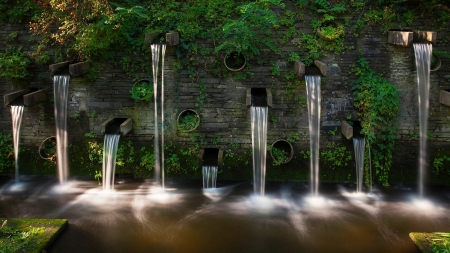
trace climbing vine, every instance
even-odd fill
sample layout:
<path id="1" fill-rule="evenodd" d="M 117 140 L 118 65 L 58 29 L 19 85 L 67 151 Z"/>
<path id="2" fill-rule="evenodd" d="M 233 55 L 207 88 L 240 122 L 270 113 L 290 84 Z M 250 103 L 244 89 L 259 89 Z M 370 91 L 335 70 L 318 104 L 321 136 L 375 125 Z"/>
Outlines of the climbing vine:
<path id="1" fill-rule="evenodd" d="M 400 103 L 399 90 L 392 84 L 386 81 L 380 74 L 376 74 L 370 67 L 367 61 L 359 52 L 357 61 L 359 66 L 353 68 L 353 72 L 358 78 L 352 88 L 354 99 L 354 105 L 358 110 L 361 121 L 362 131 L 365 136 L 368 148 L 371 148 L 373 166 L 376 168 L 376 175 L 379 181 L 385 185 L 388 185 L 388 174 L 392 164 L 392 159 L 397 130 L 398 116 L 400 108 Z M 367 163 L 365 169 L 370 168 Z M 369 175 L 369 173 L 364 174 Z"/>

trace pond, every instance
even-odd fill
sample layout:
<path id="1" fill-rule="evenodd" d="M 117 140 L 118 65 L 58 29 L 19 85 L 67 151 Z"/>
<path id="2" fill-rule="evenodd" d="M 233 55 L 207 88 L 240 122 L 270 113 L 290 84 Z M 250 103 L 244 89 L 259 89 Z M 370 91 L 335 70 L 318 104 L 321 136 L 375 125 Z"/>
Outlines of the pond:
<path id="1" fill-rule="evenodd" d="M 428 187 L 425 195 L 430 197 L 422 207 L 412 200 L 418 191 L 413 187 L 375 187 L 372 194 L 355 194 L 356 188 L 355 184 L 320 184 L 320 196 L 315 198 L 310 197 L 308 184 L 295 182 L 267 182 L 265 197 L 252 196 L 253 188 L 251 182 L 217 181 L 218 188 L 202 192 L 202 180 L 167 180 L 165 193 L 158 192 L 152 181 L 118 177 L 114 192 L 106 192 L 92 179 L 71 179 L 66 187 L 60 187 L 55 177 L 21 177 L 21 185 L 14 185 L 14 180 L 0 177 L 0 217 L 11 218 L 68 218 L 70 227 L 53 243 L 50 252 L 211 252 L 420 252 L 408 236 L 408 232 L 450 231 L 450 187 Z"/>

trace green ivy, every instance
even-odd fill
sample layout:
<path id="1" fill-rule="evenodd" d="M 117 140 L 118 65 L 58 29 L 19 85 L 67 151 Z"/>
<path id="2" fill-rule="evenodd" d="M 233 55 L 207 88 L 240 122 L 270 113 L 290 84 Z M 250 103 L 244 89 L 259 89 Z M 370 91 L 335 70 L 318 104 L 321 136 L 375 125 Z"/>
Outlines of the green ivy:
<path id="1" fill-rule="evenodd" d="M 273 165 L 275 166 L 279 166 L 287 161 L 288 161 L 289 157 L 287 156 L 289 155 L 287 151 L 274 147 L 268 146 L 268 151 L 271 151 L 271 153 L 274 159 L 273 160 Z"/>
<path id="2" fill-rule="evenodd" d="M 24 22 L 25 18 L 33 16 L 36 13 L 40 11 L 40 9 L 36 2 L 32 0 L 0 0 L 0 20 L 5 21 L 9 23 L 19 23 Z"/>
<path id="3" fill-rule="evenodd" d="M 334 142 L 329 142 L 323 151 L 320 152 L 320 160 L 330 168 L 334 170 L 335 168 L 344 167 L 348 166 L 349 163 L 352 159 L 352 152 L 342 145 Z"/>
<path id="4" fill-rule="evenodd" d="M 373 156 L 372 162 L 376 170 L 376 175 L 379 181 L 385 185 L 388 185 L 388 174 L 392 164 L 392 159 L 397 130 L 398 116 L 400 108 L 400 92 L 394 85 L 388 82 L 380 75 L 375 73 L 370 67 L 368 62 L 362 56 L 361 52 L 359 52 L 357 61 L 360 66 L 353 68 L 353 72 L 358 78 L 352 88 L 354 99 L 354 104 L 357 109 L 361 121 L 362 131 L 366 139 L 367 146 L 371 148 L 371 152 Z M 369 169 L 368 163 L 364 168 Z"/>
<path id="5" fill-rule="evenodd" d="M 0 55 L 0 76 L 4 77 L 10 82 L 14 84 L 20 84 L 18 85 L 24 84 L 27 79 L 32 75 L 28 69 L 31 63 L 31 61 L 27 56 L 25 52 L 23 52 L 21 47 L 17 48 L 13 47 L 11 48 L 7 48 L 5 53 Z"/>
<path id="6" fill-rule="evenodd" d="M 450 165 L 449 167 L 450 161 L 450 156 L 443 154 L 439 154 L 435 156 L 433 162 L 433 168 L 432 173 L 437 176 L 441 176 L 442 174 L 440 173 L 444 173 L 446 172 L 449 176 L 450 174 Z"/>

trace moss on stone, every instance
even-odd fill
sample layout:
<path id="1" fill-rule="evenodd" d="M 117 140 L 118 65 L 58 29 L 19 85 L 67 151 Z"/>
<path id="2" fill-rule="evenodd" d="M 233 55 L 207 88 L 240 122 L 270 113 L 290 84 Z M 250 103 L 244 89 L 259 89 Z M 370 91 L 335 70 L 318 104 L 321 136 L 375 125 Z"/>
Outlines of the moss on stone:
<path id="1" fill-rule="evenodd" d="M 48 248 L 51 244 L 64 230 L 68 225 L 68 221 L 65 219 L 14 219 L 0 218 L 0 244 L 0 249 L 4 252 L 20 252 L 39 253 Z"/>
<path id="2" fill-rule="evenodd" d="M 431 253 L 436 251 L 433 251 L 433 243 L 438 247 L 445 247 L 445 242 L 449 240 L 448 237 L 445 237 L 446 240 L 441 240 L 445 238 L 442 236 L 442 232 L 423 233 L 417 232 L 413 232 L 409 233 L 409 235 L 412 240 L 420 250 L 423 253 Z M 444 233 L 447 234 L 449 233 Z"/>

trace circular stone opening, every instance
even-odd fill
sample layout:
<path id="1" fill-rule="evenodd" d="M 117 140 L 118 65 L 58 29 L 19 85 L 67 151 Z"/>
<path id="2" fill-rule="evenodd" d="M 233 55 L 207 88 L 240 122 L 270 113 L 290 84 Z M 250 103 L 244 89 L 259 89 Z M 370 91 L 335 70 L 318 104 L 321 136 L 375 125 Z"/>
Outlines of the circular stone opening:
<path id="1" fill-rule="evenodd" d="M 344 34 L 344 26 L 334 21 L 326 21 L 322 23 L 322 24 L 317 30 L 319 37 L 326 40 L 334 40 L 339 38 L 343 36 Z"/>
<path id="2" fill-rule="evenodd" d="M 293 148 L 291 144 L 287 141 L 282 139 L 274 142 L 271 147 L 270 152 L 271 155 L 274 161 L 274 165 L 279 165 L 288 163 L 292 158 L 293 156 Z"/>
<path id="3" fill-rule="evenodd" d="M 54 136 L 52 136 L 47 138 L 41 143 L 38 153 L 42 159 L 51 160 L 56 156 L 57 147 L 56 144 L 56 137 Z"/>
<path id="4" fill-rule="evenodd" d="M 195 110 L 188 109 L 183 111 L 178 115 L 177 122 L 177 129 L 181 132 L 189 132 L 193 131 L 199 126 L 200 122 L 200 118 L 198 114 Z"/>
<path id="5" fill-rule="evenodd" d="M 141 79 L 139 80 L 133 84 L 132 88 L 130 91 L 132 98 L 139 101 L 150 101 L 154 93 L 153 85 L 149 79 Z"/>
<path id="6" fill-rule="evenodd" d="M 224 57 L 224 64 L 226 67 L 228 69 L 232 71 L 238 71 L 242 70 L 245 66 L 246 64 L 246 60 L 245 56 L 241 53 L 235 52 L 237 51 L 233 51 L 229 53 Z"/>
<path id="7" fill-rule="evenodd" d="M 441 60 L 439 56 L 437 54 L 433 53 L 432 52 L 430 67 L 430 71 L 438 71 L 436 70 L 440 69 L 441 65 Z"/>

